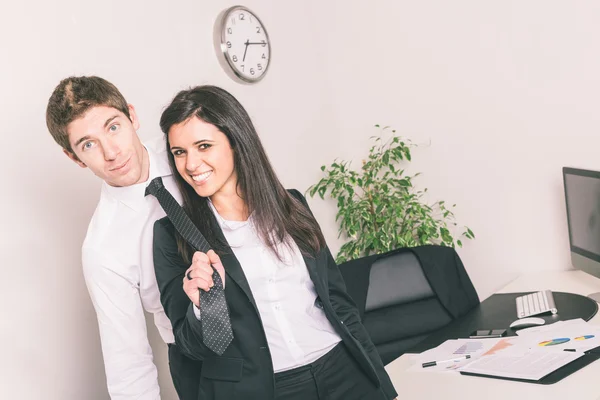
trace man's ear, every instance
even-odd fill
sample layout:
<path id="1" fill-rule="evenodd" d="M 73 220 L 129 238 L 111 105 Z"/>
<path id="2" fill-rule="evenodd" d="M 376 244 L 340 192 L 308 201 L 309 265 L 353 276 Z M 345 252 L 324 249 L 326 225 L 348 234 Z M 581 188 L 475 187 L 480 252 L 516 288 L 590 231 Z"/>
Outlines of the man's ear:
<path id="1" fill-rule="evenodd" d="M 134 107 L 132 104 L 128 104 L 129 113 L 130 115 L 130 119 L 134 128 L 136 131 L 140 128 L 140 124 Z"/>
<path id="2" fill-rule="evenodd" d="M 81 167 L 83 168 L 87 168 L 87 165 L 85 164 L 81 161 L 79 159 L 74 153 L 65 149 L 63 149 L 64 154 L 68 156 L 70 159 Z"/>

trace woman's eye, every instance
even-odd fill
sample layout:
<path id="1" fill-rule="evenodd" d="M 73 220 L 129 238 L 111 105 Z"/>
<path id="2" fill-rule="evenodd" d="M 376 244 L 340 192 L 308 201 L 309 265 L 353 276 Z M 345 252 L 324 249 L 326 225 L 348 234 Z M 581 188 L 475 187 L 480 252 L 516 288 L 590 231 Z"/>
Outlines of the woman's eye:
<path id="1" fill-rule="evenodd" d="M 178 156 L 184 153 L 180 150 L 177 150 L 173 152 L 174 157 L 175 156 Z"/>
<path id="2" fill-rule="evenodd" d="M 204 143 L 199 145 L 199 149 L 204 150 L 209 148 L 212 146 L 209 144 Z"/>

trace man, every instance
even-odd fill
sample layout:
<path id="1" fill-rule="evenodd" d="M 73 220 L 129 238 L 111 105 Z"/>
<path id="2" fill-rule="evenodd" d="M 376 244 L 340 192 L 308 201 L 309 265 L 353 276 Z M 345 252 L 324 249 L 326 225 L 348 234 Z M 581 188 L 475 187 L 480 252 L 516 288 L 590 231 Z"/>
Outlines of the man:
<path id="1" fill-rule="evenodd" d="M 163 340 L 169 344 L 169 360 L 174 383 L 180 398 L 197 400 L 200 363 L 183 357 L 175 345 L 171 325 L 162 308 L 154 271 L 152 251 L 152 235 L 154 222 L 166 215 L 153 196 L 145 196 L 145 188 L 154 177 L 162 177 L 165 186 L 180 202 L 180 196 L 170 172 L 164 138 L 143 145 L 137 134 L 140 125 L 134 107 L 127 103 L 116 87 L 103 78 L 92 77 L 70 77 L 61 81 L 49 99 L 46 115 L 48 129 L 65 154 L 80 167 L 88 168 L 103 181 L 99 203 L 91 220 L 82 249 L 82 258 L 85 281 L 97 314 L 109 392 L 112 400 L 155 400 L 160 398 L 157 374 L 147 336 L 144 309 L 154 315 L 154 321 Z"/>

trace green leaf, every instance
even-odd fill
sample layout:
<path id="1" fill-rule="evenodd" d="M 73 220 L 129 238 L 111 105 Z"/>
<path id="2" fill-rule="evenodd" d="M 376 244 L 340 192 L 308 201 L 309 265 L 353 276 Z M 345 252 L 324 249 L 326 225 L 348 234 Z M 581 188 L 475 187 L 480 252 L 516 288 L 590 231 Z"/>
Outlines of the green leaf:
<path id="1" fill-rule="evenodd" d="M 327 187 L 320 187 L 318 190 L 319 196 L 322 198 L 320 199 L 324 199 L 324 195 L 327 189 Z"/>

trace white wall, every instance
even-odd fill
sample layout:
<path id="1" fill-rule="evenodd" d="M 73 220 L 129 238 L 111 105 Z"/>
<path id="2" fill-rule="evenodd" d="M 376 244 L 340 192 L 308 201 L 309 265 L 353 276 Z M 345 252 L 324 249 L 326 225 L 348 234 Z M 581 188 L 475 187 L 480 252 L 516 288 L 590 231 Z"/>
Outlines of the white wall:
<path id="1" fill-rule="evenodd" d="M 411 170 L 425 173 L 417 182 L 430 190 L 432 200 L 439 198 L 457 204 L 456 214 L 459 222 L 470 226 L 477 235 L 476 241 L 467 243 L 460 253 L 481 297 L 486 297 L 520 273 L 570 268 L 561 167 L 572 166 L 600 170 L 600 111 L 600 24 L 600 4 L 596 1 L 507 1 L 495 2 L 471 0 L 452 1 L 390 1 L 337 2 L 329 8 L 330 28 L 326 36 L 330 89 L 334 95 L 335 127 L 340 146 L 336 155 L 359 160 L 368 146 L 373 124 L 392 125 L 401 133 L 424 146 L 414 150 Z M 329 213 L 319 215 L 324 222 Z"/>
<path id="2" fill-rule="evenodd" d="M 415 150 L 412 170 L 426 173 L 420 181 L 436 196 L 458 204 L 457 219 L 473 228 L 478 237 L 460 252 L 482 298 L 520 273 L 568 267 L 568 253 L 560 168 L 568 165 L 600 169 L 597 135 L 600 57 L 598 46 L 600 4 L 593 1 L 507 1 L 501 2 L 459 1 L 285 2 L 256 0 L 243 3 L 258 13 L 270 32 L 274 60 L 267 77 L 255 87 L 236 84 L 221 71 L 212 48 L 212 28 L 217 13 L 234 2 L 174 0 L 169 2 L 108 0 L 96 4 L 64 0 L 3 4 L 0 14 L 0 125 L 4 137 L 2 206 L 5 211 L 0 236 L 3 275 L 0 281 L 0 341 L 5 345 L 0 364 L 0 399 L 107 399 L 95 316 L 82 279 L 79 250 L 98 195 L 99 181 L 67 160 L 46 130 L 44 116 L 47 99 L 59 80 L 71 74 L 96 74 L 113 81 L 136 107 L 142 123 L 140 134 L 145 139 L 157 135 L 160 112 L 179 88 L 205 83 L 222 85 L 239 98 L 251 114 L 284 185 L 304 190 L 320 177 L 318 167 L 336 157 L 359 160 L 366 152 L 373 123 L 389 124 L 417 142 L 432 144 Z M 310 201 L 334 252 L 339 247 L 333 202 Z M 152 331 L 165 399 L 172 399 L 164 347 Z"/>

